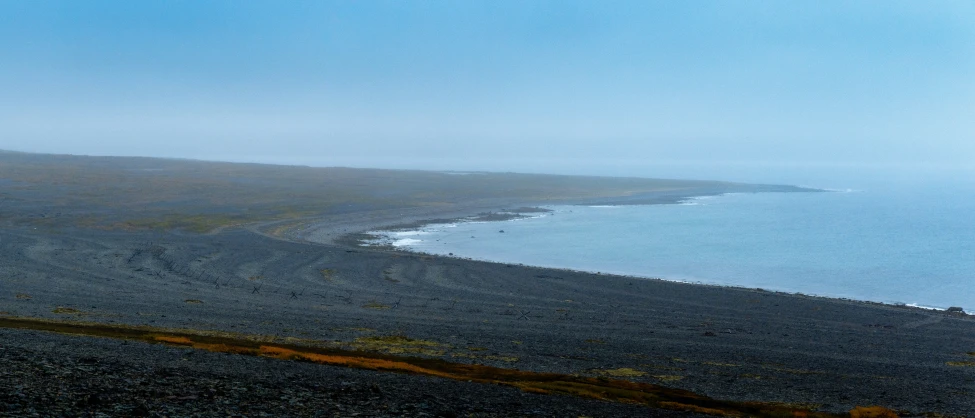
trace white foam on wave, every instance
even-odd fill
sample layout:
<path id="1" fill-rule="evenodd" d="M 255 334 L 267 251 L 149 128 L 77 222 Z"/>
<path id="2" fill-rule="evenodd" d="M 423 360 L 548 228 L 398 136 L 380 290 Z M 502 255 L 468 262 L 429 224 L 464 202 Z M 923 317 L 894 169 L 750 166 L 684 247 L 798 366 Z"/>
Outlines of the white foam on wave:
<path id="1" fill-rule="evenodd" d="M 845 188 L 842 189 L 838 188 L 828 188 L 809 186 L 797 186 L 804 188 L 818 190 L 827 192 L 842 193 L 851 193 L 862 192 L 864 191 L 859 189 Z"/>
<path id="2" fill-rule="evenodd" d="M 615 205 L 591 205 L 587 207 L 594 208 L 619 208 L 619 206 Z"/>
<path id="3" fill-rule="evenodd" d="M 510 219 L 507 221 L 511 222 L 528 220 L 535 219 L 543 218 L 547 216 L 548 215 L 541 214 L 543 215 L 529 216 L 522 217 Z"/>
<path id="4" fill-rule="evenodd" d="M 400 237 L 412 236 L 425 235 L 429 235 L 430 233 L 429 231 L 419 230 L 411 230 L 409 231 L 397 231 L 390 233 L 391 236 Z"/>
<path id="5" fill-rule="evenodd" d="M 692 202 L 695 202 L 703 204 L 703 202 L 716 199 L 720 197 L 735 195 L 741 193 L 723 193 L 719 194 L 712 195 L 694 196 L 681 200 L 680 204 Z"/>
<path id="6" fill-rule="evenodd" d="M 939 308 L 928 306 L 920 305 L 916 303 L 907 303 L 906 306 L 930 310 L 944 310 Z"/>
<path id="7" fill-rule="evenodd" d="M 422 240 L 410 238 L 403 238 L 392 241 L 391 245 L 395 247 L 400 247 L 418 244 L 422 242 Z"/>
<path id="8" fill-rule="evenodd" d="M 736 193 L 725 193 L 721 194 L 713 195 L 698 196 L 694 196 L 686 198 L 678 202 L 677 205 L 690 206 L 705 206 L 709 205 L 706 202 L 723 196 L 735 194 Z"/>
<path id="9" fill-rule="evenodd" d="M 947 308 L 935 307 L 925 305 L 921 305 L 916 303 L 909 303 L 904 305 L 908 306 L 927 310 L 942 311 L 947 311 Z M 970 314 L 972 312 L 964 311 L 966 314 Z"/>

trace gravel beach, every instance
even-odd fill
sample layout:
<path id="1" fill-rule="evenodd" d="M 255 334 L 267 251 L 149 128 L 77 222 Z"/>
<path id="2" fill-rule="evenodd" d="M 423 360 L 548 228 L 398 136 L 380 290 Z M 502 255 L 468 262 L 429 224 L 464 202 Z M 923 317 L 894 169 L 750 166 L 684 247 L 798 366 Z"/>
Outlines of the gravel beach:
<path id="1" fill-rule="evenodd" d="M 6 316 L 228 332 L 326 342 L 335 347 L 433 358 L 512 369 L 625 379 L 687 390 L 716 399 L 805 405 L 816 410 L 843 413 L 857 406 L 880 405 L 906 416 L 970 416 L 975 413 L 975 356 L 975 322 L 970 316 L 906 307 L 539 268 L 306 242 L 290 242 L 239 229 L 208 235 L 189 234 L 7 229 L 0 244 L 0 311 Z M 82 415 L 90 411 L 178 415 L 298 415 L 347 416 L 357 412 L 365 415 L 500 416 L 522 415 L 559 416 L 677 416 L 675 412 L 561 396 L 528 395 L 513 388 L 205 352 L 180 348 L 21 330 L 3 330 L 0 342 L 4 364 L 0 414 Z M 257 393 L 252 399 L 234 391 L 238 385 Z"/>

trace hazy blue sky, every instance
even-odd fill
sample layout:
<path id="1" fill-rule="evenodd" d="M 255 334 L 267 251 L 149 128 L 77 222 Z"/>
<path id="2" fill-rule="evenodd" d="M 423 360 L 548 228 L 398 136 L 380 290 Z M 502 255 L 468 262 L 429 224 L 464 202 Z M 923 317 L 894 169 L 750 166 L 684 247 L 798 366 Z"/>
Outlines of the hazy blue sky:
<path id="1" fill-rule="evenodd" d="M 689 161 L 734 164 L 921 164 L 972 167 L 975 160 L 975 2 L 969 1 L 482 1 L 86 1 L 0 0 L 0 148 L 28 151 L 109 155 L 141 155 L 336 165 L 636 174 L 655 173 L 644 169 L 659 162 Z"/>

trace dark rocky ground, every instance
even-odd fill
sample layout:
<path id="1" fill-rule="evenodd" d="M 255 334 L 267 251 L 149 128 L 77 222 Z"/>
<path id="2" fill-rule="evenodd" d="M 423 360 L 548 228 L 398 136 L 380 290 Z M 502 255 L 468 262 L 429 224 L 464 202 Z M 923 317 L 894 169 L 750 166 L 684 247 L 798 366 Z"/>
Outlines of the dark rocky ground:
<path id="1" fill-rule="evenodd" d="M 975 416 L 975 320 L 971 317 L 911 308 L 528 267 L 349 247 L 341 236 L 380 225 L 394 225 L 525 205 L 578 203 L 625 204 L 671 203 L 687 197 L 727 192 L 808 191 L 800 188 L 715 182 L 483 173 L 458 177 L 448 173 L 274 166 L 140 158 L 87 157 L 0 152 L 0 315 L 255 334 L 325 346 L 424 357 L 532 371 L 611 377 L 684 389 L 719 399 L 801 404 L 839 413 L 858 405 L 883 405 L 909 416 Z M 213 353 L 132 342 L 0 329 L 0 416 L 107 416 L 146 413 L 162 416 L 284 416 L 437 416 L 681 416 L 677 413 L 559 396 L 532 395 L 505 387 Z"/>
<path id="2" fill-rule="evenodd" d="M 511 388 L 433 378 L 322 366 L 153 345 L 22 331 L 0 330 L 0 416 L 63 416 L 226 417 L 230 416 L 269 417 L 297 416 L 320 417 L 478 417 L 523 416 L 529 417 L 624 416 L 690 417 L 694 414 L 665 411 L 650 411 L 643 407 L 560 396 L 533 395 Z"/>
<path id="3" fill-rule="evenodd" d="M 975 367 L 968 366 L 975 350 L 974 318 L 918 309 L 730 288 L 724 288 L 277 240 L 240 229 L 211 235 L 102 232 L 87 230 L 6 228 L 0 237 L 0 311 L 5 315 L 236 332 L 313 340 L 337 347 L 421 356 L 526 370 L 622 378 L 691 390 L 714 398 L 813 405 L 822 410 L 842 412 L 858 405 L 881 405 L 911 415 L 975 416 Z M 44 416 L 150 412 L 166 415 L 244 415 L 407 416 L 449 414 L 496 416 L 626 416 L 674 413 L 558 396 L 527 395 L 511 388 L 202 352 L 137 343 L 9 330 L 1 332 L 0 413 L 18 417 L 35 411 Z M 402 336 L 421 343 L 398 343 L 387 336 Z"/>

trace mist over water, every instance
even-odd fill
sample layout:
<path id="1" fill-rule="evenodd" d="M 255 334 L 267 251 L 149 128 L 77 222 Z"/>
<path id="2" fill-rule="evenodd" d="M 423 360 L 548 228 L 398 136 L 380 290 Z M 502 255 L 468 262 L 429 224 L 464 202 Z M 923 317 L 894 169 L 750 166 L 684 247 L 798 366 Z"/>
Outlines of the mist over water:
<path id="1" fill-rule="evenodd" d="M 600 176 L 714 180 L 753 183 L 799 185 L 811 187 L 843 190 L 848 188 L 867 189 L 937 188 L 943 185 L 975 185 L 975 164 L 922 163 L 916 162 L 888 162 L 882 163 L 861 161 L 837 162 L 728 160 L 723 158 L 687 160 L 666 160 L 647 158 L 555 158 L 534 156 L 518 157 L 481 157 L 473 156 L 462 158 L 408 157 L 390 157 L 379 155 L 360 157 L 310 154 L 302 157 L 285 157 L 222 155 L 215 159 L 226 161 L 265 163 L 325 167 L 329 166 L 471 172 L 481 171 Z"/>
<path id="2" fill-rule="evenodd" d="M 942 308 L 961 306 L 970 312 L 975 310 L 975 288 L 971 285 L 975 267 L 975 188 L 970 178 L 941 178 L 917 171 L 903 174 L 903 178 L 865 175 L 843 183 L 830 181 L 828 173 L 821 174 L 819 186 L 829 186 L 837 192 L 737 194 L 698 198 L 679 205 L 626 206 L 608 207 L 566 206 L 553 207 L 555 213 L 537 218 L 503 222 L 430 226 L 421 234 L 409 235 L 401 244 L 418 251 L 497 261 L 679 280 Z"/>

